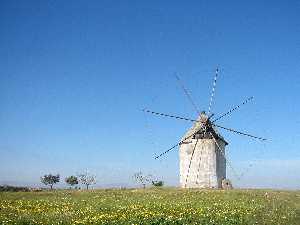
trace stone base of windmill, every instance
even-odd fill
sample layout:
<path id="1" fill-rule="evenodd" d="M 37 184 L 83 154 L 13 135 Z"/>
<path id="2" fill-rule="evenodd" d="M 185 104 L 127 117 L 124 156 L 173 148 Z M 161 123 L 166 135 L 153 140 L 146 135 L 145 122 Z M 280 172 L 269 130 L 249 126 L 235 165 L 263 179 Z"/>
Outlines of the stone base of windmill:
<path id="1" fill-rule="evenodd" d="M 222 189 L 227 190 L 233 189 L 233 187 L 231 181 L 228 179 L 223 179 L 222 182 Z"/>
<path id="2" fill-rule="evenodd" d="M 190 139 L 189 142 L 185 142 L 180 145 L 179 157 L 180 161 L 180 186 L 183 188 L 195 188 L 222 189 L 222 181 L 226 176 L 226 160 L 223 153 L 225 150 L 225 144 L 222 140 L 218 140 L 218 147 L 215 143 L 214 139 Z M 218 149 L 220 148 L 222 152 Z"/>

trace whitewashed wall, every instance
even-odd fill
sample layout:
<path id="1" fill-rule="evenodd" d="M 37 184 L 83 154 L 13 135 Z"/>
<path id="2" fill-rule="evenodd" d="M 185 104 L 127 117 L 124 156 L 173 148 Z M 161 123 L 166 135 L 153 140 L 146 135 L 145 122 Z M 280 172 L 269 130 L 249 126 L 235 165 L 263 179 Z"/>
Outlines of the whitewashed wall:
<path id="1" fill-rule="evenodd" d="M 182 188 L 221 188 L 221 183 L 222 179 L 226 178 L 226 161 L 224 156 L 222 152 L 220 152 L 213 139 L 199 139 L 193 155 L 192 162 L 191 160 L 191 156 L 195 145 L 197 140 L 195 139 L 189 139 L 180 145 L 179 151 L 180 165 L 180 184 Z M 225 143 L 218 139 L 218 143 L 223 152 L 225 153 Z M 188 168 L 191 161 L 190 169 Z"/>

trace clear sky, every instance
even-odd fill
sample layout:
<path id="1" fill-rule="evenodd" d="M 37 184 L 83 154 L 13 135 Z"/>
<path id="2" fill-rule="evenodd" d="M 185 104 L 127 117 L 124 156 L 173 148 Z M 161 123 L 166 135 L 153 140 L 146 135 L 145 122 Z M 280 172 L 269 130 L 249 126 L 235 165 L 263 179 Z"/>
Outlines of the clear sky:
<path id="1" fill-rule="evenodd" d="M 131 174 L 140 170 L 165 180 L 168 185 L 178 185 L 178 148 L 160 160 L 154 160 L 153 156 L 176 143 L 192 123 L 147 115 L 140 110 L 145 107 L 157 111 L 195 118 L 196 113 L 173 76 L 174 72 L 178 72 L 200 109 L 207 110 L 214 71 L 217 65 L 220 69 L 213 112 L 221 114 L 250 96 L 255 96 L 253 101 L 219 122 L 222 125 L 268 138 L 265 143 L 221 131 L 229 143 L 227 147 L 228 157 L 241 178 L 237 179 L 228 167 L 229 176 L 235 186 L 246 187 L 300 188 L 300 182 L 300 117 L 299 97 L 300 92 L 300 1 L 213 1 L 1 1 L 0 7 L 0 183 L 39 185 L 39 177 L 46 173 L 59 173 L 63 176 L 75 174 L 88 169 L 92 173 L 96 174 L 99 186 L 122 185 L 132 185 Z"/>

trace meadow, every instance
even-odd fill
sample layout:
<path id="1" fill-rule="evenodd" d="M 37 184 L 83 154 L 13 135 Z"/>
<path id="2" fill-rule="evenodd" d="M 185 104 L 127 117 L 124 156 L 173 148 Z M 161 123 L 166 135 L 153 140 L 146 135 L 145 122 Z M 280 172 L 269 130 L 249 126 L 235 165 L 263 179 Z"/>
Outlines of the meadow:
<path id="1" fill-rule="evenodd" d="M 153 189 L 103 190 L 92 190 L 88 191 L 74 190 L 62 190 L 35 192 L 0 192 L 0 224 L 121 224 L 126 224 L 130 225 L 137 224 L 220 224 L 224 225 L 235 224 L 268 224 L 273 225 L 275 224 L 300 225 L 300 191 L 247 190 L 186 190 L 169 188 Z"/>

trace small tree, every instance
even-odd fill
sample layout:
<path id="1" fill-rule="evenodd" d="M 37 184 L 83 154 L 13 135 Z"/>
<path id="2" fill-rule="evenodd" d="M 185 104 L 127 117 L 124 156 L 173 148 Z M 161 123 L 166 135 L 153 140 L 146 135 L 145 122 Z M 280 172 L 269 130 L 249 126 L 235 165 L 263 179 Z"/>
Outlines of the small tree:
<path id="1" fill-rule="evenodd" d="M 153 176 L 149 175 L 144 175 L 141 171 L 139 172 L 138 172 L 133 175 L 133 179 L 138 183 L 142 184 L 143 188 L 145 188 L 147 183 L 151 182 L 151 177 Z"/>
<path id="2" fill-rule="evenodd" d="M 70 176 L 65 178 L 65 182 L 72 187 L 73 186 L 78 184 L 78 178 L 75 176 Z"/>
<path id="3" fill-rule="evenodd" d="M 94 175 L 90 174 L 87 171 L 86 173 L 78 175 L 79 178 L 81 183 L 85 185 L 87 190 L 89 189 L 89 186 L 96 183 L 96 177 Z"/>
<path id="4" fill-rule="evenodd" d="M 60 176 L 59 174 L 55 175 L 49 174 L 47 175 L 43 175 L 45 176 L 41 177 L 41 182 L 46 185 L 49 185 L 52 191 L 53 187 L 54 184 L 59 182 L 60 180 Z"/>

